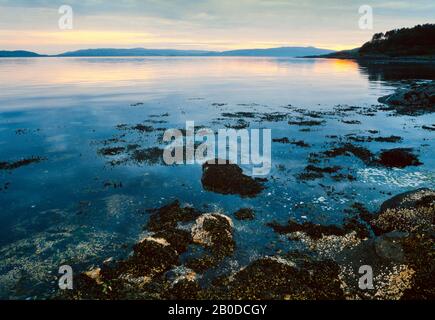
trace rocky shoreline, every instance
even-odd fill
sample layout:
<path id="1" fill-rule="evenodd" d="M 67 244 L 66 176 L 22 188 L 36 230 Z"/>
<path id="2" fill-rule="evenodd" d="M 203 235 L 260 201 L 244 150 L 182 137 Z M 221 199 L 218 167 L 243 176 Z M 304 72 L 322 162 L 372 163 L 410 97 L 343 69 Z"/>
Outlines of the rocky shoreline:
<path id="1" fill-rule="evenodd" d="M 108 259 L 98 267 L 81 274 L 77 289 L 67 299 L 287 299 L 291 300 L 322 299 L 435 299 L 435 291 L 432 278 L 435 265 L 434 249 L 435 191 L 428 189 L 418 189 L 394 197 L 384 202 L 378 213 L 370 214 L 359 206 L 355 206 L 355 216 L 341 227 L 292 222 L 287 226 L 270 225 L 275 231 L 293 240 L 306 244 L 307 250 L 290 252 L 286 254 L 262 257 L 237 271 L 218 276 L 205 286 L 200 281 L 205 272 L 233 253 L 237 245 L 233 236 L 233 223 L 230 217 L 220 212 L 202 213 L 190 207 L 184 207 L 177 201 L 159 209 L 153 210 L 146 229 L 150 234 L 135 245 L 129 259 L 116 262 Z M 361 264 L 372 266 L 374 271 L 374 290 L 362 290 L 358 288 L 359 268 Z M 195 257 L 182 257 L 187 251 L 199 251 Z"/>
<path id="2" fill-rule="evenodd" d="M 401 114 L 414 115 L 427 113 L 435 111 L 435 81 L 426 81 L 424 82 L 413 82 L 403 87 L 397 89 L 395 93 L 379 98 L 378 102 L 386 104 Z"/>

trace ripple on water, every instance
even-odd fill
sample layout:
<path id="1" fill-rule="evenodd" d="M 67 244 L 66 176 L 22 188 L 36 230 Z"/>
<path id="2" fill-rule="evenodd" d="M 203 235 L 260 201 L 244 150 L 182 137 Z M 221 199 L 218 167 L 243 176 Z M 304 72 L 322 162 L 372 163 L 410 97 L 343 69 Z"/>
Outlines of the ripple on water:
<path id="1" fill-rule="evenodd" d="M 359 177 L 362 182 L 367 183 L 379 185 L 383 185 L 394 186 L 402 188 L 407 188 L 405 187 L 414 188 L 419 187 L 423 185 L 431 184 L 435 183 L 435 178 L 433 173 L 425 172 L 407 172 L 406 170 L 398 169 L 390 169 L 368 168 L 360 169 L 357 171 Z"/>

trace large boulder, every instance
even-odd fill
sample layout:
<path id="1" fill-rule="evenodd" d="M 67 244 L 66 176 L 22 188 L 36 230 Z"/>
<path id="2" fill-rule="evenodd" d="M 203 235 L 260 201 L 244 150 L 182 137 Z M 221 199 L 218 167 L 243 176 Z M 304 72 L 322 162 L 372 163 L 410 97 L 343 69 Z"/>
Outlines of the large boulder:
<path id="1" fill-rule="evenodd" d="M 133 249 L 134 251 L 133 255 L 129 260 L 129 268 L 128 272 L 138 275 L 152 275 L 161 273 L 169 269 L 173 265 L 177 264 L 179 254 L 170 244 L 166 239 L 160 238 L 146 237 L 136 244 Z"/>
<path id="2" fill-rule="evenodd" d="M 376 234 L 380 235 L 381 234 L 396 231 L 409 232 L 409 233 L 432 230 L 433 232 L 433 224 L 435 217 L 435 191 L 428 189 L 419 189 L 417 190 L 400 194 L 386 201 L 381 206 L 379 214 L 370 222 Z"/>
<path id="3" fill-rule="evenodd" d="M 209 249 L 215 255 L 219 257 L 223 257 L 233 253 L 235 247 L 235 243 L 233 237 L 233 223 L 230 217 L 217 213 L 202 214 L 196 221 L 191 230 L 192 238 L 194 243 L 201 245 Z"/>
<path id="4" fill-rule="evenodd" d="M 155 232 L 154 236 L 158 238 L 164 238 L 180 253 L 186 251 L 188 246 L 192 241 L 190 232 L 180 228 L 180 224 L 187 224 L 193 222 L 201 213 L 189 206 L 181 207 L 179 201 L 174 201 L 174 202 L 158 209 L 151 210 L 151 215 L 147 227 L 148 231 Z"/>

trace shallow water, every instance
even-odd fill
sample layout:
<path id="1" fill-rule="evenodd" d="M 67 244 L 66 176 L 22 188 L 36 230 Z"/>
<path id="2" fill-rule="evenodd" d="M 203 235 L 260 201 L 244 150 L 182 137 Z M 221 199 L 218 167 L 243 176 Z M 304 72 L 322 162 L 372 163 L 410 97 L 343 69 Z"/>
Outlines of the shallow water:
<path id="1" fill-rule="evenodd" d="M 0 59 L 0 163 L 35 156 L 43 157 L 43 161 L 12 170 L 0 170 L 0 298 L 46 298 L 56 290 L 56 273 L 59 265 L 70 264 L 77 273 L 111 256 L 122 257 L 130 253 L 131 247 L 143 234 L 148 215 L 146 209 L 159 207 L 177 199 L 204 211 L 220 210 L 234 218 L 237 253 L 226 261 L 215 271 L 224 272 L 231 268 L 236 269 L 261 256 L 294 249 L 296 244 L 274 233 L 265 223 L 273 221 L 284 223 L 290 219 L 327 224 L 340 224 L 346 216 L 345 209 L 359 201 L 371 210 L 376 210 L 383 201 L 396 194 L 420 187 L 435 187 L 433 148 L 435 144 L 433 131 L 424 130 L 422 126 L 435 124 L 435 115 L 401 116 L 379 109 L 378 98 L 393 91 L 405 79 L 435 79 L 435 65 L 360 65 L 352 61 L 330 60 L 248 58 L 72 58 Z M 117 128 L 121 123 L 130 126 L 142 123 L 158 128 L 184 128 L 186 120 L 217 130 L 238 120 L 223 117 L 221 113 L 238 111 L 264 113 L 280 112 L 288 114 L 288 119 L 281 121 L 262 121 L 246 118 L 252 128 L 271 128 L 273 137 L 306 142 L 310 147 L 272 143 L 272 169 L 264 192 L 252 199 L 206 192 L 201 186 L 201 165 L 171 166 L 130 162 L 112 166 L 109 162 L 122 156 L 104 156 L 98 153 L 101 148 L 136 144 L 143 148 L 160 146 L 161 131 L 145 133 Z M 423 165 L 397 169 L 368 166 L 357 158 L 344 156 L 320 160 L 319 167 L 338 165 L 343 168 L 340 172 L 354 176 L 356 180 L 334 180 L 327 174 L 321 179 L 302 181 L 296 177 L 305 169 L 310 153 L 319 153 L 348 140 L 348 135 L 380 137 L 401 136 L 402 142 L 351 142 L 365 147 L 375 154 L 381 150 L 399 147 L 413 148 Z M 242 207 L 255 207 L 255 221 L 237 221 L 231 214 Z M 325 121 L 322 125 L 308 127 L 288 124 L 289 120 L 297 122 L 299 118 Z M 320 119 L 307 116 L 308 111 L 320 112 Z M 252 167 L 243 166 L 248 175 Z M 359 120 L 353 124 L 341 121 Z"/>

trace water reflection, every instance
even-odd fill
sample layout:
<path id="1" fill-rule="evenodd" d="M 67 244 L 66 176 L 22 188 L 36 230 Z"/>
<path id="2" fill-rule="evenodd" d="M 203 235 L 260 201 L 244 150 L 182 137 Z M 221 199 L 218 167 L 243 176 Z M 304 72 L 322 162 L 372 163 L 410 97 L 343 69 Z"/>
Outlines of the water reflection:
<path id="1" fill-rule="evenodd" d="M 373 211 L 391 194 L 395 194 L 419 187 L 434 187 L 433 169 L 435 160 L 432 155 L 435 142 L 422 127 L 434 123 L 432 115 L 413 118 L 395 117 L 372 106 L 383 93 L 392 89 L 386 82 L 398 79 L 434 78 L 433 67 L 358 63 L 354 61 L 317 59 L 225 58 L 85 58 L 43 59 L 0 59 L 0 161 L 15 161 L 35 156 L 43 157 L 45 161 L 20 168 L 12 172 L 0 171 L 0 255 L 6 258 L 0 260 L 0 298 L 12 294 L 27 297 L 28 291 L 17 292 L 9 271 L 22 265 L 31 269 L 19 282 L 31 288 L 34 294 L 45 297 L 51 292 L 50 273 L 66 261 L 79 261 L 83 270 L 106 259 L 129 254 L 131 245 L 141 237 L 147 218 L 145 209 L 159 207 L 176 199 L 194 207 L 231 214 L 241 208 L 251 207 L 256 209 L 256 219 L 248 223 L 234 220 L 237 249 L 234 258 L 238 265 L 244 265 L 257 257 L 293 249 L 289 243 L 283 241 L 266 225 L 272 221 L 286 223 L 289 219 L 304 220 L 327 225 L 341 223 L 351 203 L 360 202 Z M 235 112 L 284 113 L 292 120 L 303 118 L 323 123 L 306 128 L 288 124 L 288 120 L 259 122 L 254 118 L 245 119 L 252 129 L 265 127 L 273 129 L 273 138 L 294 140 L 297 144 L 274 143 L 272 148 L 273 170 L 264 193 L 253 200 L 203 191 L 200 166 L 154 166 L 132 162 L 116 164 L 117 157 L 104 159 L 98 151 L 105 147 L 139 148 L 162 147 L 161 136 L 164 128 L 184 128 L 186 120 L 217 130 L 236 123 L 222 115 Z M 337 180 L 328 175 L 318 181 L 301 181 L 297 178 L 306 168 L 313 154 L 321 154 L 343 139 L 365 137 L 376 129 L 376 137 L 402 136 L 403 143 L 362 142 L 373 154 L 384 148 L 409 147 L 419 151 L 419 159 L 424 165 L 400 170 L 369 168 L 358 157 L 339 157 L 323 161 L 317 166 L 338 166 L 345 175 Z M 153 126 L 155 130 L 148 133 L 126 130 L 139 123 Z M 337 105 L 359 106 L 344 113 L 336 111 Z M 122 181 L 122 187 L 112 187 Z M 304 109 L 317 112 L 300 112 Z"/>
<path id="2" fill-rule="evenodd" d="M 369 81 L 398 81 L 402 80 L 425 79 L 435 80 L 435 63 L 392 63 L 384 62 L 362 61 L 358 61 L 358 66 L 359 72 L 367 77 Z"/>

